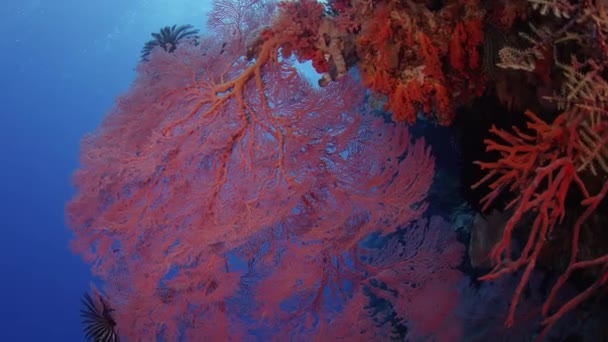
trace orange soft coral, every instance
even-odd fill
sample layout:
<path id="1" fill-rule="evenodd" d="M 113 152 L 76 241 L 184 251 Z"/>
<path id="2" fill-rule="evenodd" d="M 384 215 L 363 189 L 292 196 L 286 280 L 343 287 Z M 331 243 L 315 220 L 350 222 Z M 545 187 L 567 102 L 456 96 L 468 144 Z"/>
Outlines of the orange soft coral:
<path id="1" fill-rule="evenodd" d="M 485 12 L 481 10 L 479 1 L 452 1 L 433 11 L 425 3 L 412 1 L 397 2 L 383 1 L 375 2 L 371 8 L 367 2 L 352 0 L 352 8 L 348 12 L 348 19 L 359 21 L 361 25 L 355 40 L 360 70 L 365 85 L 378 94 L 386 96 L 386 109 L 390 110 L 394 120 L 413 122 L 419 111 L 441 124 L 449 125 L 454 117 L 455 108 L 466 103 L 473 97 L 478 96 L 483 88 L 483 78 L 480 74 L 478 47 L 483 39 L 482 23 Z M 337 20 L 342 23 L 347 19 L 340 11 Z"/>

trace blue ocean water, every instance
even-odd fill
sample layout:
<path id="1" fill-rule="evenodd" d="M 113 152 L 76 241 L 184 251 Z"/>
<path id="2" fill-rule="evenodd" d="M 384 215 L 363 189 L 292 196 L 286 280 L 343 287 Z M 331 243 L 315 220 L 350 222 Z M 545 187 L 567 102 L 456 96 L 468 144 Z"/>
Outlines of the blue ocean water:
<path id="1" fill-rule="evenodd" d="M 0 262 L 2 266 L 0 286 L 0 341 L 83 341 L 79 313 L 81 296 L 89 287 L 91 279 L 88 269 L 67 247 L 70 235 L 64 223 L 64 205 L 71 195 L 70 176 L 78 164 L 78 143 L 84 134 L 95 129 L 106 111 L 112 106 L 115 97 L 126 90 L 134 76 L 134 69 L 139 59 L 139 51 L 151 33 L 166 25 L 190 24 L 202 29 L 211 3 L 207 0 L 3 0 L 0 7 L 0 145 L 3 151 L 0 155 Z"/>

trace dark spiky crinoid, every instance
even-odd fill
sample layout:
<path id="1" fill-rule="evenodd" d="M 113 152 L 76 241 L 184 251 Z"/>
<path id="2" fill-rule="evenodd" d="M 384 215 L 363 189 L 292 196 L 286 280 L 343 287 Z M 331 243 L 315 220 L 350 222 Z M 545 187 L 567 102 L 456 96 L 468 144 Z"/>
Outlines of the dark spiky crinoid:
<path id="1" fill-rule="evenodd" d="M 148 61 L 147 57 L 156 46 L 159 46 L 169 53 L 174 52 L 180 40 L 186 38 L 195 38 L 199 30 L 197 29 L 193 29 L 193 25 L 183 25 L 178 27 L 174 25 L 172 26 L 166 26 L 157 33 L 155 32 L 150 34 L 155 38 L 145 43 L 145 44 L 141 52 L 141 59 L 144 61 Z"/>
<path id="2" fill-rule="evenodd" d="M 80 316 L 83 318 L 82 322 L 84 326 L 83 330 L 87 341 L 96 342 L 119 342 L 119 338 L 115 331 L 116 323 L 111 314 L 114 310 L 109 307 L 103 299 L 102 297 L 98 297 L 101 304 L 101 310 L 95 303 L 92 297 L 86 292 L 81 300 L 84 308 L 80 310 Z"/>

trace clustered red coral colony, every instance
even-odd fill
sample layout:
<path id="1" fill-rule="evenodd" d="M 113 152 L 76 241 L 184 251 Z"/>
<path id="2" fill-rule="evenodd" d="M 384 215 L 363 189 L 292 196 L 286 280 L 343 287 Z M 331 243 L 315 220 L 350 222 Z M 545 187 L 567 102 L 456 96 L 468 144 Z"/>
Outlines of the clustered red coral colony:
<path id="1" fill-rule="evenodd" d="M 422 140 L 411 141 L 404 124 L 423 119 L 450 126 L 458 108 L 466 107 L 492 84 L 504 82 L 504 72 L 519 73 L 560 110 L 558 115 L 525 111 L 527 126 L 505 130 L 492 127 L 485 149 L 497 153 L 494 161 L 477 162 L 488 174 L 473 187 L 488 186 L 489 192 L 481 204 L 489 207 L 499 195 L 511 196 L 507 207 L 512 212 L 501 239 L 488 255 L 495 267 L 481 279 L 491 280 L 520 270 L 522 275 L 509 308 L 506 326 L 513 324 L 518 303 L 547 240 L 567 217 L 573 223 L 568 265 L 554 284 L 541 310 L 545 334 L 561 316 L 604 288 L 608 280 L 608 254 L 582 259 L 579 254 L 581 232 L 608 192 L 608 114 L 606 110 L 608 51 L 608 14 L 602 1 L 424 0 L 330 0 L 325 5 L 312 0 L 285 1 L 277 4 L 255 0 L 216 0 L 210 27 L 216 36 L 198 39 L 197 44 L 182 43 L 174 55 L 158 51 L 138 69 L 139 75 L 130 93 L 122 98 L 98 131 L 83 142 L 82 168 L 76 173 L 77 196 L 67 205 L 68 219 L 76 237 L 73 248 L 94 264 L 94 272 L 108 283 L 106 291 L 117 305 L 117 322 L 129 320 L 124 335 L 172 338 L 179 336 L 222 338 L 236 336 L 235 319 L 227 314 L 246 289 L 253 289 L 251 307 L 240 306 L 242 320 L 257 326 L 248 333 L 301 336 L 314 331 L 316 338 L 372 335 L 373 325 L 360 323 L 371 297 L 388 300 L 400 317 L 419 322 L 414 328 L 423 337 L 448 325 L 424 312 L 439 307 L 444 316 L 453 306 L 446 297 L 461 250 L 450 252 L 446 243 L 441 254 L 429 246 L 446 242 L 431 236 L 415 257 L 396 241 L 378 250 L 361 247 L 370 232 L 388 233 L 421 217 L 434 166 L 433 159 Z M 579 269 L 592 271 L 597 281 L 555 308 L 557 293 Z M 321 75 L 319 91 L 306 87 L 289 58 L 310 62 Z M 396 125 L 365 115 L 351 115 L 344 112 L 363 111 L 361 85 L 372 93 L 370 105 L 388 111 Z M 428 285 L 415 291 L 404 287 L 411 273 L 427 267 L 443 285 Z M 457 242 L 435 217 L 429 222 L 418 221 L 417 227 Z M 513 232 L 523 232 L 527 238 L 514 259 Z M 234 272 L 236 259 L 249 263 L 239 268 L 257 274 L 248 286 L 246 274 Z M 566 200 L 571 197 L 580 203 L 580 210 L 567 211 Z M 322 301 L 334 297 L 340 314 L 327 314 L 333 304 Z M 357 69 L 361 82 L 354 81 L 347 71 Z M 414 263 L 418 269 L 402 265 L 399 256 Z M 379 282 L 395 290 L 392 294 L 382 290 Z M 437 340 L 452 340 L 447 332 Z M 498 93 L 504 99 L 518 95 Z M 350 299 L 341 303 L 341 291 Z M 426 265 L 435 257 L 437 265 Z"/>

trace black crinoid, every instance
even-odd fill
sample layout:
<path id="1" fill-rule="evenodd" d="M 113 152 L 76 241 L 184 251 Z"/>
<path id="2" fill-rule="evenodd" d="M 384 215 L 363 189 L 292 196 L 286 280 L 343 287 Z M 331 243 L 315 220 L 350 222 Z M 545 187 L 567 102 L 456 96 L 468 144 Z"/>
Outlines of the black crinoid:
<path id="1" fill-rule="evenodd" d="M 193 25 L 183 25 L 178 27 L 174 25 L 170 27 L 168 26 L 161 29 L 160 32 L 150 34 L 155 38 L 145 43 L 145 44 L 141 52 L 141 59 L 147 62 L 147 57 L 156 46 L 159 46 L 168 52 L 173 52 L 177 47 L 177 45 L 181 39 L 192 37 L 192 38 L 196 38 L 196 34 L 200 31 L 197 29 L 193 29 Z"/>
<path id="2" fill-rule="evenodd" d="M 116 322 L 111 315 L 112 309 L 108 306 L 101 296 L 99 298 L 101 305 L 101 310 L 95 303 L 92 297 L 86 292 L 81 300 L 84 308 L 80 310 L 80 315 L 83 319 L 84 330 L 83 330 L 88 341 L 95 342 L 119 342 L 119 338 L 115 331 Z"/>

